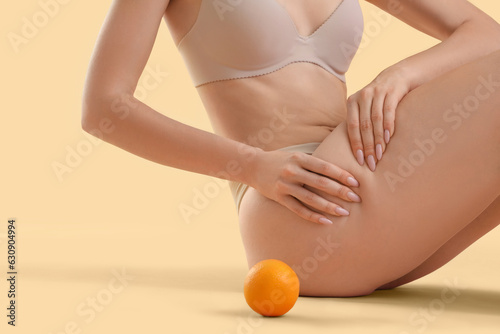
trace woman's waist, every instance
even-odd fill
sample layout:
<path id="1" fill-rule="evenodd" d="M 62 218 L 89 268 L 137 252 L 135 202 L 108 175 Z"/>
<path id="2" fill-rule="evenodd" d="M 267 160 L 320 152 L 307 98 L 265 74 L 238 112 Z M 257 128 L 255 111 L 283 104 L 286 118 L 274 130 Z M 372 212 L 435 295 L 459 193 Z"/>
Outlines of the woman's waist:
<path id="1" fill-rule="evenodd" d="M 345 84 L 317 66 L 309 64 L 293 64 L 281 70 L 268 75 L 238 80 L 229 80 L 215 83 L 197 88 L 214 129 L 217 134 L 269 150 L 296 144 L 321 141 L 346 118 L 347 111 L 346 102 L 346 88 Z"/>
<path id="2" fill-rule="evenodd" d="M 322 142 L 346 117 L 345 101 L 327 108 L 318 108 L 290 103 L 280 105 L 274 104 L 264 106 L 255 102 L 251 106 L 231 108 L 226 107 L 224 112 L 219 109 L 217 113 L 208 113 L 215 133 L 265 150 L 273 150 L 292 145 L 315 142 Z"/>
<path id="3" fill-rule="evenodd" d="M 288 147 L 298 146 L 306 144 L 311 144 L 320 143 L 335 129 L 336 125 L 302 125 L 298 124 L 290 125 L 283 124 L 279 125 L 274 126 L 264 126 L 251 131 L 238 133 L 224 134 L 223 135 L 227 137 L 254 147 L 258 147 L 266 151 L 281 149 Z"/>

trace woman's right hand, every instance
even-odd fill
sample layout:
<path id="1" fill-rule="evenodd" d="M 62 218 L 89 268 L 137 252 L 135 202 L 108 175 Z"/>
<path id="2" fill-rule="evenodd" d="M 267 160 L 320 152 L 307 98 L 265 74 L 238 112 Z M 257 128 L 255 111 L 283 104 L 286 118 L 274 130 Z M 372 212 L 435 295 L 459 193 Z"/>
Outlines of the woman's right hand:
<path id="1" fill-rule="evenodd" d="M 347 216 L 349 212 L 337 204 L 329 201 L 304 187 L 317 189 L 349 202 L 360 202 L 360 197 L 347 186 L 358 187 L 359 183 L 353 175 L 337 166 L 319 158 L 300 152 L 288 152 L 276 150 L 278 151 L 261 151 L 255 156 L 254 167 L 251 172 L 249 185 L 265 196 L 283 205 L 302 218 L 315 223 L 324 224 L 332 224 L 331 220 L 319 212 L 322 212 L 337 216 Z"/>

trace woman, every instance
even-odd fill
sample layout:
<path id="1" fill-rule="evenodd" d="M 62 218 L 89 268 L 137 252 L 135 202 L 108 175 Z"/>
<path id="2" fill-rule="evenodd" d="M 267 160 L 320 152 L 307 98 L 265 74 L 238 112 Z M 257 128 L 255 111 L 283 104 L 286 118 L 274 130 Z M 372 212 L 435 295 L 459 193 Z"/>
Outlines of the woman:
<path id="1" fill-rule="evenodd" d="M 114 124 L 114 131 L 103 131 L 103 139 L 132 153 L 161 164 L 229 180 L 239 211 L 240 228 L 249 266 L 267 257 L 281 259 L 293 267 L 301 280 L 301 296 L 357 296 L 407 283 L 434 271 L 500 223 L 500 70 L 500 28 L 496 22 L 465 0 L 448 1 L 374 0 L 370 2 L 418 29 L 443 41 L 437 46 L 406 59 L 384 70 L 372 83 L 347 99 L 344 75 L 359 42 L 362 19 L 358 0 L 316 0 L 313 7 L 308 1 L 262 0 L 115 0 L 101 32 L 91 62 L 84 91 L 82 126 L 85 131 Z M 150 52 L 163 17 L 166 21 L 173 38 L 183 56 L 209 116 L 216 134 L 205 132 L 177 122 L 155 111 L 132 96 Z M 114 106 L 123 98 L 129 102 L 126 114 Z"/>

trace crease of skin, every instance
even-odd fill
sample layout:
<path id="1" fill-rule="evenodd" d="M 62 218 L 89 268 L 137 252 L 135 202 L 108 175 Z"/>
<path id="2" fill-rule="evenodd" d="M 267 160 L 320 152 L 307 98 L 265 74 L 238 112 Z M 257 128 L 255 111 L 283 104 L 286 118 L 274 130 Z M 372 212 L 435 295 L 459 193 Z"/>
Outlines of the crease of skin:
<path id="1" fill-rule="evenodd" d="M 347 112 L 346 99 L 346 85 L 337 78 L 317 65 L 306 63 L 292 63 L 279 71 L 249 79 L 228 80 L 199 87 L 198 91 L 216 133 L 241 142 L 248 142 L 248 138 L 268 129 L 270 121 L 277 112 L 284 112 L 296 116 L 289 119 L 285 129 L 273 133 L 271 142 L 255 141 L 254 145 L 266 150 L 273 150 L 292 145 L 310 142 L 321 142 L 344 120 Z M 274 89 L 276 82 L 284 83 L 279 90 Z"/>

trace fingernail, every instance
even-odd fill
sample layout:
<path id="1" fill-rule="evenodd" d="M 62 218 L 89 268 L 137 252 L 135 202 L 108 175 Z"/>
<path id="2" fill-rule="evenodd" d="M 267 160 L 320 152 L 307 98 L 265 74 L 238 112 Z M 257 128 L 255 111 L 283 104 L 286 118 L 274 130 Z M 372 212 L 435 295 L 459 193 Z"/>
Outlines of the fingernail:
<path id="1" fill-rule="evenodd" d="M 371 171 L 374 172 L 376 167 L 375 158 L 371 155 L 369 155 L 367 159 L 367 163 Z"/>
<path id="2" fill-rule="evenodd" d="M 336 207 L 335 211 L 337 211 L 335 212 L 342 216 L 346 216 L 349 215 L 349 212 L 343 208 L 341 207 Z"/>
<path id="3" fill-rule="evenodd" d="M 348 177 L 347 180 L 347 182 L 350 186 L 357 187 L 359 186 L 359 182 L 355 179 L 352 177 Z"/>
<path id="4" fill-rule="evenodd" d="M 389 130 L 385 130 L 385 143 L 388 144 L 390 140 L 390 134 Z"/>
<path id="5" fill-rule="evenodd" d="M 334 223 L 330 220 L 326 218 L 322 217 L 319 220 L 320 223 L 322 224 L 326 224 L 330 225 Z"/>
<path id="6" fill-rule="evenodd" d="M 382 145 L 381 144 L 377 144 L 376 147 L 376 155 L 378 160 L 381 160 L 383 152 L 382 147 Z"/>
<path id="7" fill-rule="evenodd" d="M 357 202 L 361 202 L 361 201 L 360 197 L 356 194 L 352 192 L 348 192 L 347 195 L 348 198 L 352 201 Z"/>
<path id="8" fill-rule="evenodd" d="M 364 165 L 364 155 L 362 150 L 357 150 L 356 154 L 358 163 L 362 166 Z"/>

